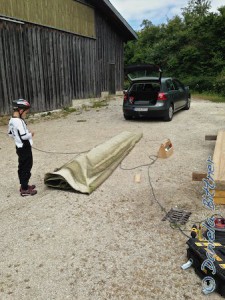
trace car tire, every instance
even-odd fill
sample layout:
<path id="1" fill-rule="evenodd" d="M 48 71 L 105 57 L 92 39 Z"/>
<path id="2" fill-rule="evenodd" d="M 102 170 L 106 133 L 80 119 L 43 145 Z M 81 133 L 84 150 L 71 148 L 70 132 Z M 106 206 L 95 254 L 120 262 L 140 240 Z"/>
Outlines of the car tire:
<path id="1" fill-rule="evenodd" d="M 132 116 L 129 116 L 124 114 L 125 121 L 126 120 L 131 120 L 132 118 Z"/>
<path id="2" fill-rule="evenodd" d="M 166 113 L 166 116 L 164 118 L 165 121 L 171 121 L 173 117 L 174 111 L 174 110 L 172 103 Z"/>
<path id="3" fill-rule="evenodd" d="M 191 99 L 189 97 L 187 100 L 186 106 L 185 104 L 184 110 L 189 110 L 190 108 L 190 103 Z"/>

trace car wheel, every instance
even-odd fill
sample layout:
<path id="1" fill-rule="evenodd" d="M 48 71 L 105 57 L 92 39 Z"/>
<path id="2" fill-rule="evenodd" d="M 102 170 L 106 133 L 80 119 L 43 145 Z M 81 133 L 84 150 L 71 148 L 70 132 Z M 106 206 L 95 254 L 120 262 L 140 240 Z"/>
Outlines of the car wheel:
<path id="1" fill-rule="evenodd" d="M 172 103 L 167 111 L 166 115 L 164 119 L 166 121 L 171 121 L 173 117 L 174 111 L 174 110 Z"/>
<path id="2" fill-rule="evenodd" d="M 124 114 L 125 121 L 126 120 L 131 120 L 132 118 L 132 116 L 129 116 Z"/>
<path id="3" fill-rule="evenodd" d="M 191 101 L 189 97 L 187 100 L 186 107 L 185 105 L 184 110 L 189 110 L 190 108 L 190 103 Z"/>

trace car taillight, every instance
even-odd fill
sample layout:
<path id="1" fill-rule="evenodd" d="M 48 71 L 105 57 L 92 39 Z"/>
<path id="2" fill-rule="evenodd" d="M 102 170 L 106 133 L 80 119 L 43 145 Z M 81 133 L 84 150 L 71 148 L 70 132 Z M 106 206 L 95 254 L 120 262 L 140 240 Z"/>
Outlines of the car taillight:
<path id="1" fill-rule="evenodd" d="M 128 99 L 128 94 L 126 92 L 124 95 L 124 101 L 125 103 Z"/>
<path id="2" fill-rule="evenodd" d="M 165 93 L 161 92 L 160 93 L 159 91 L 157 100 L 167 100 L 167 95 Z"/>

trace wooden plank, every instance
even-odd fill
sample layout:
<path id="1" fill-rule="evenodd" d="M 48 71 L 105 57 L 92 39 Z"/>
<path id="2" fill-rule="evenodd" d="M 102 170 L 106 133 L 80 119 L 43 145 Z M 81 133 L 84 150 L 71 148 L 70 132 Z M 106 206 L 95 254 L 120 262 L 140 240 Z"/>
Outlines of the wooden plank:
<path id="1" fill-rule="evenodd" d="M 15 27 L 10 24 L 11 32 L 11 34 L 9 34 L 9 40 L 10 48 L 9 46 L 10 60 L 10 64 L 13 66 L 14 70 L 12 73 L 12 68 L 10 68 L 11 70 L 11 76 L 12 80 L 11 85 L 12 83 L 12 88 L 13 98 L 16 99 L 23 98 L 19 91 L 17 76 L 18 72 L 18 64 L 17 47 L 16 40 L 15 42 L 16 36 L 15 38 L 16 32 Z"/>
<path id="2" fill-rule="evenodd" d="M 0 111 L 1 113 L 5 113 L 9 111 L 8 103 L 9 101 L 8 91 L 7 87 L 7 83 L 5 79 L 6 77 L 6 63 L 5 59 L 4 52 L 5 45 L 3 37 L 4 29 L 2 24 L 0 24 L 0 81 L 1 92 L 0 95 Z"/>
<path id="3" fill-rule="evenodd" d="M 24 63 L 24 71 L 23 69 L 24 74 L 23 78 L 24 82 L 24 87 L 26 98 L 27 100 L 28 98 L 30 102 L 31 101 L 32 110 L 34 113 L 35 109 L 34 94 L 33 88 L 31 68 L 31 58 L 32 46 L 30 42 L 30 33 L 29 35 L 30 30 L 30 26 L 28 25 L 23 25 L 23 27 L 21 27 L 21 40 L 23 51 L 21 52 L 23 56 L 23 60 L 20 61 Z"/>
<path id="4" fill-rule="evenodd" d="M 136 183 L 140 183 L 141 181 L 141 175 L 142 174 L 139 173 L 135 174 L 134 180 Z"/>
<path id="5" fill-rule="evenodd" d="M 214 200 L 214 204 L 219 205 L 223 204 L 224 206 L 225 202 L 225 197 L 215 197 Z"/>
<path id="6" fill-rule="evenodd" d="M 225 190 L 225 181 L 223 180 L 224 181 L 216 180 L 215 179 L 216 189 L 217 190 Z"/>
<path id="7" fill-rule="evenodd" d="M 67 107 L 71 106 L 72 102 L 71 103 L 70 90 L 71 90 L 70 85 L 70 54 L 69 43 L 70 39 L 69 35 L 66 35 L 65 38 L 64 50 L 65 64 L 65 71 L 64 75 L 65 79 L 65 93 L 66 97 L 64 99 L 64 104 L 65 102 Z"/>
<path id="8" fill-rule="evenodd" d="M 42 102 L 42 103 L 43 104 L 42 111 L 47 110 L 45 111 L 49 110 L 49 91 L 50 87 L 49 86 L 48 67 L 48 45 L 47 47 L 48 41 L 48 30 L 43 30 L 42 33 L 42 41 L 41 45 L 42 53 L 42 58 L 44 69 L 43 67 L 43 72 L 44 88 L 44 94 L 45 96 Z"/>
<path id="9" fill-rule="evenodd" d="M 29 27 L 27 33 L 28 37 L 29 49 L 29 65 L 30 73 L 31 91 L 31 96 L 30 94 L 31 99 L 28 99 L 31 101 L 35 103 L 36 103 L 37 96 L 36 89 L 36 82 L 35 71 L 34 58 L 34 54 L 33 50 L 34 46 L 33 37 L 33 28 L 31 27 Z M 36 106 L 34 105 L 33 106 L 36 110 Z"/>
<path id="10" fill-rule="evenodd" d="M 192 175 L 192 180 L 195 181 L 202 181 L 203 179 L 207 177 L 207 173 L 205 173 L 193 172 Z"/>
<path id="11" fill-rule="evenodd" d="M 49 108 L 53 107 L 51 106 L 57 106 L 54 104 L 56 101 L 56 87 L 55 82 L 54 59 L 54 40 L 53 31 L 50 31 L 49 34 L 49 47 L 50 51 L 49 55 L 50 63 L 50 68 L 51 88 L 52 86 L 51 92 L 51 96 L 50 101 L 51 99 L 51 104 Z"/>
<path id="12" fill-rule="evenodd" d="M 10 58 L 8 49 L 10 49 L 10 45 L 9 42 L 8 37 L 10 30 L 9 26 L 7 23 L 5 26 L 5 30 L 3 30 L 2 38 L 3 42 L 3 52 L 4 57 L 3 59 L 5 63 L 5 80 L 7 88 L 7 93 L 8 99 L 6 100 L 11 101 L 12 98 L 13 100 L 12 89 L 12 78 L 10 73 L 11 69 Z M 6 50 L 7 48 L 7 52 Z"/>
<path id="13" fill-rule="evenodd" d="M 23 95 L 24 98 L 30 100 L 29 97 L 27 81 L 26 70 L 26 58 L 24 49 L 25 45 L 23 37 L 23 27 L 20 25 L 18 32 L 18 37 L 19 57 L 20 69 L 21 87 L 21 91 Z"/>
<path id="14" fill-rule="evenodd" d="M 214 173 L 214 180 L 215 180 L 217 185 L 221 186 L 225 186 L 224 184 L 225 182 L 225 131 L 223 130 L 219 130 L 217 137 L 214 153 L 213 158 L 215 172 Z"/>
<path id="15" fill-rule="evenodd" d="M 38 102 L 41 103 L 43 103 L 45 95 L 44 90 L 43 70 L 46 66 L 43 66 L 43 62 L 42 57 L 43 57 L 42 53 L 42 49 L 41 47 L 42 43 L 41 41 L 42 35 L 42 31 L 44 31 L 40 28 L 38 28 L 37 35 L 37 44 L 38 58 L 39 80 L 39 87 L 40 91 L 39 96 L 40 97 Z M 40 109 L 39 110 L 40 112 Z"/>
<path id="16" fill-rule="evenodd" d="M 52 48 L 53 54 L 53 69 L 52 69 L 55 75 L 54 76 L 55 94 L 53 101 L 53 108 L 57 108 L 59 107 L 58 105 L 60 97 L 59 77 L 59 65 L 58 60 L 59 62 L 58 55 L 58 41 L 59 35 L 56 30 L 55 32 L 54 30 L 53 35 L 53 44 Z"/>
<path id="17" fill-rule="evenodd" d="M 205 140 L 212 141 L 217 140 L 217 135 L 205 135 Z"/>
<path id="18" fill-rule="evenodd" d="M 214 198 L 219 198 L 224 197 L 225 199 L 225 189 L 224 191 L 222 190 L 215 190 L 215 194 Z"/>

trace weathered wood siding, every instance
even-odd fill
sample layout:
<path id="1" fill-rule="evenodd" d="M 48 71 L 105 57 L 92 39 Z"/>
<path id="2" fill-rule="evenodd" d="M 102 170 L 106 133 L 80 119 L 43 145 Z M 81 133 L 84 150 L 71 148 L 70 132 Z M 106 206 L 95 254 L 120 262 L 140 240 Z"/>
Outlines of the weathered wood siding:
<path id="1" fill-rule="evenodd" d="M 102 91 L 109 91 L 109 75 L 110 65 L 115 64 L 115 86 L 116 90 L 122 90 L 123 64 L 123 42 L 118 33 L 113 30 L 108 22 L 96 12 L 96 39 L 84 37 L 44 27 L 31 24 L 19 24 L 6 21 L 0 19 L 0 114 L 7 114 L 11 112 L 11 100 L 19 98 L 24 98 L 30 101 L 35 112 L 46 111 L 70 106 L 73 99 L 80 99 L 100 96 Z"/>
<path id="2" fill-rule="evenodd" d="M 73 0 L 5 0 L 0 0 L 0 14 L 9 17 L 15 18 L 24 21 L 54 28 L 82 35 L 84 36 L 95 37 L 95 30 L 94 9 L 89 6 Z"/>
<path id="3" fill-rule="evenodd" d="M 124 62 L 124 44 L 118 32 L 115 32 L 114 30 L 108 22 L 104 20 L 103 16 L 102 16 L 96 12 L 96 34 L 97 38 L 96 42 L 97 46 L 96 55 L 96 74 L 97 74 L 96 78 L 96 82 L 97 94 L 101 93 L 101 91 L 109 91 L 109 82 L 110 64 L 115 64 L 115 89 L 118 91 L 122 90 L 123 84 L 123 80 L 124 72 L 123 74 Z"/>

